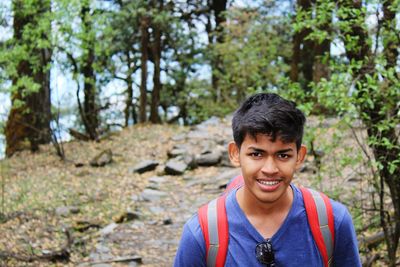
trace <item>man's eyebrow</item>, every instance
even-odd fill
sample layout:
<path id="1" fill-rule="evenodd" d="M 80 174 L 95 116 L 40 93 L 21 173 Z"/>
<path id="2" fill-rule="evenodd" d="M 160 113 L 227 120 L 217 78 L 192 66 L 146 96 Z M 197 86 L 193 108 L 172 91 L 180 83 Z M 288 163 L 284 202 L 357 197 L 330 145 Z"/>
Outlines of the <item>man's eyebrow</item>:
<path id="1" fill-rule="evenodd" d="M 289 149 L 280 150 L 275 153 L 284 153 L 291 152 L 294 150 L 291 148 L 287 148 Z"/>
<path id="2" fill-rule="evenodd" d="M 253 150 L 255 151 L 258 152 L 264 152 L 266 151 L 262 149 L 257 147 L 256 147 L 251 146 L 247 148 Z"/>

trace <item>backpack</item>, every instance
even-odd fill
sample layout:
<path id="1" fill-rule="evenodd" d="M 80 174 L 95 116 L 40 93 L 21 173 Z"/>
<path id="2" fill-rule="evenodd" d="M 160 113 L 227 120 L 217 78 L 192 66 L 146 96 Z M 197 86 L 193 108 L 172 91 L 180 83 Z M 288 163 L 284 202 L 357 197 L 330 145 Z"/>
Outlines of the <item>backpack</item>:
<path id="1" fill-rule="evenodd" d="M 242 186 L 244 183 L 242 176 L 237 176 L 230 182 L 224 192 L 217 198 L 199 208 L 198 213 L 199 222 L 202 230 L 206 245 L 206 255 L 207 267 L 224 267 L 229 241 L 229 235 L 228 222 L 226 212 L 225 201 L 229 192 Z M 334 238 L 334 222 L 332 206 L 327 196 L 322 193 L 307 188 L 301 187 L 300 189 L 302 193 L 309 225 L 311 231 L 316 244 L 323 260 L 325 267 L 329 267 L 332 262 Z"/>

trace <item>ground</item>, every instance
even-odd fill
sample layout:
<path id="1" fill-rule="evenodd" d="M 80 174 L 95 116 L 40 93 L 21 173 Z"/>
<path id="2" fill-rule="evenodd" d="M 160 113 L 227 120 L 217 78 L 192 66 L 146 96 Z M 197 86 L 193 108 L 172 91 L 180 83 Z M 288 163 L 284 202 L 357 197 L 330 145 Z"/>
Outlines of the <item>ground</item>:
<path id="1" fill-rule="evenodd" d="M 199 206 L 218 195 L 229 178 L 215 179 L 226 173 L 235 173 L 234 169 L 224 166 L 202 167 L 187 171 L 182 175 L 164 175 L 163 164 L 168 159 L 167 152 L 178 142 L 186 142 L 175 137 L 193 132 L 191 128 L 179 126 L 159 125 L 138 125 L 110 135 L 99 142 L 85 142 L 73 141 L 63 144 L 66 156 L 65 162 L 59 159 L 51 145 L 42 147 L 39 153 L 22 152 L 10 159 L 1 161 L 0 254 L 0 265 L 13 266 L 171 266 L 178 244 L 184 222 L 194 214 Z M 338 166 L 329 168 L 329 164 L 317 165 L 315 155 L 308 155 L 306 168 L 296 175 L 295 183 L 316 186 L 320 190 L 328 191 L 346 204 L 365 198 L 362 182 L 358 175 L 366 171 L 359 172 Z M 59 261 L 51 262 L 46 260 L 29 262 L 9 258 L 5 259 L 4 254 L 11 256 L 33 257 L 47 255 L 65 248 L 67 241 L 66 232 L 70 233 L 72 243 L 67 250 L 70 254 L 69 261 L 63 262 Z M 230 139 L 229 121 L 222 120 L 219 125 L 209 125 L 207 129 L 210 138 L 218 135 L 220 139 Z M 91 167 L 88 163 L 98 153 L 110 148 L 113 155 L 113 162 L 103 167 Z M 146 159 L 158 160 L 161 164 L 157 169 L 142 174 L 132 173 L 132 167 Z M 146 199 L 143 194 L 147 188 L 157 192 Z M 339 164 L 336 157 L 324 155 L 333 164 Z M 362 220 L 366 217 L 355 214 L 356 220 Z M 318 180 L 322 172 L 326 178 Z M 340 180 L 337 175 L 339 168 L 341 172 Z M 191 145 L 197 145 L 192 139 Z M 197 140 L 203 142 L 208 140 Z"/>

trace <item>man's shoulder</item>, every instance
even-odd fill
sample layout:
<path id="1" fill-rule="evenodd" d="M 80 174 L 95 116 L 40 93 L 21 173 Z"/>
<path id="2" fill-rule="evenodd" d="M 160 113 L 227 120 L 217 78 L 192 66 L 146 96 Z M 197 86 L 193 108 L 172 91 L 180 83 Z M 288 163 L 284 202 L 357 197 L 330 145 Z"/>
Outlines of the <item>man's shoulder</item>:
<path id="1" fill-rule="evenodd" d="M 346 206 L 340 202 L 332 198 L 327 194 L 324 192 L 318 191 L 320 190 L 312 189 L 315 191 L 320 192 L 324 194 L 328 197 L 331 204 L 335 223 L 339 223 L 343 221 L 343 219 L 344 219 L 350 216 L 350 215 Z M 293 189 L 299 194 L 302 201 L 303 203 L 304 201 L 304 199 L 301 192 L 300 187 L 293 185 L 292 184 Z"/>

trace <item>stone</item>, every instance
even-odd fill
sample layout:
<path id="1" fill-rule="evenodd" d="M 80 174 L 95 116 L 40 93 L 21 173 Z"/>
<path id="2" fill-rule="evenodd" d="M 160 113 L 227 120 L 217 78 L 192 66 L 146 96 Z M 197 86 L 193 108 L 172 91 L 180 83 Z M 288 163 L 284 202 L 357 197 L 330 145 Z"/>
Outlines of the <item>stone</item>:
<path id="1" fill-rule="evenodd" d="M 149 178 L 149 182 L 152 183 L 158 184 L 166 182 L 166 178 L 161 176 L 154 176 Z"/>
<path id="2" fill-rule="evenodd" d="M 129 211 L 126 211 L 114 217 L 113 218 L 114 222 L 117 223 L 122 223 L 135 220 L 135 219 L 139 219 L 140 215 L 137 213 Z"/>
<path id="3" fill-rule="evenodd" d="M 100 234 L 103 236 L 111 234 L 118 226 L 118 224 L 114 222 L 101 229 L 100 232 Z"/>
<path id="4" fill-rule="evenodd" d="M 210 134 L 208 132 L 204 131 L 190 131 L 188 134 L 188 139 L 205 139 L 205 140 L 209 138 L 210 136 Z"/>
<path id="5" fill-rule="evenodd" d="M 167 196 L 167 193 L 158 190 L 150 189 L 146 189 L 142 192 L 141 196 L 144 201 L 156 201 L 161 199 L 162 198 Z"/>
<path id="6" fill-rule="evenodd" d="M 223 154 L 219 151 L 214 151 L 214 152 L 202 154 L 196 157 L 196 163 L 200 166 L 211 166 L 216 165 L 220 162 L 222 155 Z"/>
<path id="7" fill-rule="evenodd" d="M 215 178 L 215 182 L 217 183 L 219 189 L 225 188 L 228 183 L 235 177 L 241 174 L 241 170 L 240 168 L 236 168 L 234 169 L 229 169 L 223 172 Z"/>
<path id="8" fill-rule="evenodd" d="M 55 213 L 59 216 L 67 217 L 68 216 L 71 214 L 76 214 L 80 212 L 80 209 L 78 207 L 72 206 L 60 206 L 62 207 L 57 207 Z"/>
<path id="9" fill-rule="evenodd" d="M 171 139 L 171 140 L 176 142 L 185 140 L 186 139 L 186 135 L 184 134 L 178 134 L 180 135 L 173 136 Z"/>
<path id="10" fill-rule="evenodd" d="M 189 169 L 193 169 L 197 168 L 198 164 L 197 164 L 195 155 L 193 154 L 185 154 L 182 156 L 182 160 L 183 160 L 185 164 L 187 164 Z"/>
<path id="11" fill-rule="evenodd" d="M 131 171 L 132 173 L 136 173 L 134 172 L 141 174 L 145 172 L 151 171 L 155 169 L 159 164 L 159 162 L 152 160 L 144 160 L 132 168 Z"/>
<path id="12" fill-rule="evenodd" d="M 166 163 L 165 170 L 166 174 L 173 175 L 181 175 L 185 172 L 188 167 L 188 165 L 181 161 L 171 160 Z"/>
<path id="13" fill-rule="evenodd" d="M 173 224 L 173 222 L 171 218 L 168 218 L 163 220 L 163 225 L 169 225 Z"/>
<path id="14" fill-rule="evenodd" d="M 165 210 L 163 207 L 159 206 L 150 206 L 149 208 L 150 212 L 152 212 L 154 214 L 161 214 L 166 211 Z"/>
<path id="15" fill-rule="evenodd" d="M 102 167 L 112 162 L 112 151 L 109 149 L 105 150 L 104 150 L 97 155 L 91 160 L 89 164 L 94 167 Z"/>
<path id="16" fill-rule="evenodd" d="M 218 117 L 214 116 L 213 116 L 208 119 L 202 122 L 196 126 L 197 129 L 201 129 L 211 126 L 215 126 L 221 124 L 221 121 Z"/>

